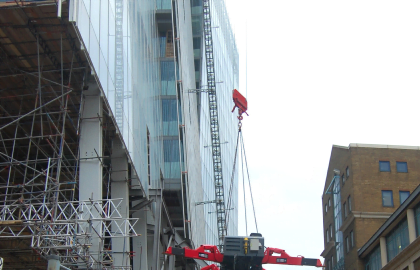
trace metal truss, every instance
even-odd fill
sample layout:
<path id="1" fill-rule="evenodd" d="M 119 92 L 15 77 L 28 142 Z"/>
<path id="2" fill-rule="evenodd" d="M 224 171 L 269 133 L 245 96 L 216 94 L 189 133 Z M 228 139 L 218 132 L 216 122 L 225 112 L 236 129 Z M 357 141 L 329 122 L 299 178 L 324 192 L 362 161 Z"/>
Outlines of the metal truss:
<path id="1" fill-rule="evenodd" d="M 209 102 L 210 129 L 211 133 L 212 156 L 215 192 L 215 200 L 216 207 L 219 248 L 222 252 L 224 239 L 226 233 L 226 214 L 224 198 L 224 189 L 222 167 L 221 151 L 219 130 L 218 111 L 216 91 L 216 86 L 214 62 L 211 19 L 210 4 L 210 0 L 203 0 L 203 23 L 205 47 L 206 62 L 207 82 Z"/>
<path id="2" fill-rule="evenodd" d="M 80 152 L 79 148 L 80 128 L 82 122 L 90 119 L 82 119 L 84 92 L 88 87 L 89 75 L 91 71 L 84 54 L 76 45 L 77 35 L 71 25 L 54 18 L 36 18 L 27 21 L 26 12 L 33 8 L 38 10 L 30 16 L 41 16 L 43 11 L 42 7 L 31 7 L 14 13 L 16 17 L 12 24 L 18 28 L 2 26 L 0 17 L 0 28 L 9 39 L 7 45 L 0 43 L 0 256 L 4 258 L 6 269 L 17 269 L 19 265 L 26 267 L 18 269 L 46 269 L 41 265 L 49 255 L 59 255 L 61 264 L 72 269 L 131 269 L 131 267 L 115 265 L 113 258 L 112 239 L 137 236 L 133 227 L 137 219 L 123 218 L 118 209 L 122 199 L 108 199 L 93 201 L 80 201 L 78 196 L 79 190 Z M 93 158 L 100 160 L 103 167 L 103 185 L 104 197 L 110 198 L 110 167 L 102 163 L 105 158 L 109 158 L 112 150 L 110 145 L 116 129 L 104 105 L 104 117 L 98 117 L 103 131 L 103 156 Z M 92 240 L 100 239 L 101 247 L 92 249 Z M 31 43 L 35 46 L 24 46 L 24 50 L 18 45 Z"/>

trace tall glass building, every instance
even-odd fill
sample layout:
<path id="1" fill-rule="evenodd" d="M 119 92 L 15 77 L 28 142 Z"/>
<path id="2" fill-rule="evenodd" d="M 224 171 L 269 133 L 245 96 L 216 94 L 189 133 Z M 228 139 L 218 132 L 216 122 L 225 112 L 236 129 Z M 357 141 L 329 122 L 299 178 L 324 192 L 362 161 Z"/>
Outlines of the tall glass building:
<path id="1" fill-rule="evenodd" d="M 219 240 L 215 198 L 215 175 L 212 161 L 215 153 L 210 130 L 210 115 L 202 0 L 72 0 L 0 1 L 0 112 L 0 164 L 0 224 L 0 260 L 4 259 L 4 269 L 44 269 L 60 265 L 68 269 L 175 269 L 175 265 L 189 268 L 207 265 L 204 261 L 176 261 L 174 256 L 163 256 L 162 252 L 171 246 L 196 248 L 203 244 L 217 245 Z M 218 108 L 222 168 L 225 206 L 230 199 L 227 235 L 237 235 L 238 180 L 233 168 L 238 125 L 237 117 L 233 112 L 232 90 L 238 87 L 238 53 L 223 0 L 210 0 L 213 59 Z"/>
<path id="2" fill-rule="evenodd" d="M 209 112 L 207 86 L 206 61 L 203 40 L 203 5 L 201 0 L 182 1 L 160 0 L 141 0 L 137 1 L 117 0 L 80 0 L 74 2 L 72 15 L 85 46 L 89 54 L 97 76 L 116 119 L 120 131 L 131 156 L 142 186 L 150 198 L 159 191 L 164 205 L 163 209 L 152 203 L 154 214 L 152 225 L 157 220 L 156 211 L 168 211 L 168 217 L 161 220 L 162 226 L 172 227 L 182 239 L 188 239 L 192 248 L 204 244 L 217 244 L 218 239 L 215 204 L 210 203 L 215 197 Z M 225 5 L 223 0 L 212 0 L 211 11 L 217 96 L 219 111 L 220 139 L 222 143 L 222 160 L 226 203 L 231 193 L 232 199 L 227 235 L 237 235 L 237 214 L 238 188 L 236 172 L 231 186 L 237 131 L 237 118 L 231 111 L 233 105 L 231 93 L 239 85 L 238 54 Z"/>

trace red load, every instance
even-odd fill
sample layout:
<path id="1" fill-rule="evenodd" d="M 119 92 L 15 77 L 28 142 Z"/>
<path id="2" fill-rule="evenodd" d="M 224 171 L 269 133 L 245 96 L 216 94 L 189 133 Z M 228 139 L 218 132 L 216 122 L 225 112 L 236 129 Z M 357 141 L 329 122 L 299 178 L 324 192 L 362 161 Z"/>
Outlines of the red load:
<path id="1" fill-rule="evenodd" d="M 233 92 L 233 100 L 235 104 L 235 105 L 232 111 L 232 113 L 235 109 L 236 108 L 238 108 L 238 115 L 239 113 L 238 119 L 241 120 L 243 119 L 242 114 L 244 113 L 248 115 L 246 111 L 247 111 L 247 102 L 246 98 L 242 95 L 240 94 L 238 90 L 234 89 Z"/>

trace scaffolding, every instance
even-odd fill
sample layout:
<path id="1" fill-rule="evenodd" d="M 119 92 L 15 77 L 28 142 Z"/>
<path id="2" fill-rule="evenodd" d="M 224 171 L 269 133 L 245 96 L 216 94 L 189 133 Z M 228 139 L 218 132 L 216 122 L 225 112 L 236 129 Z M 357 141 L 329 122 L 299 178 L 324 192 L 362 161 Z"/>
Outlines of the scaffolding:
<path id="1" fill-rule="evenodd" d="M 104 199 L 98 200 L 79 200 L 79 182 L 80 162 L 84 160 L 80 154 L 80 145 L 81 123 L 89 119 L 83 118 L 84 92 L 92 81 L 90 62 L 84 51 L 80 50 L 81 44 L 73 24 L 68 22 L 68 11 L 67 2 L 63 3 L 62 18 L 53 17 L 49 14 L 57 14 L 57 1 L 44 1 L 40 3 L 17 2 L 0 4 L 0 257 L 4 258 L 4 269 L 46 269 L 46 258 L 51 255 L 59 255 L 61 265 L 68 268 L 87 269 L 132 269 L 125 265 L 114 265 L 111 239 L 136 236 L 134 225 L 137 219 L 125 218 L 118 210 L 122 199 L 111 199 L 110 189 L 112 168 L 111 157 L 113 140 L 118 137 L 116 123 L 108 106 L 103 106 L 103 116 L 98 116 L 102 128 L 103 148 L 94 159 L 99 160 L 103 169 L 102 184 Z M 93 238 L 100 239 L 101 247 L 93 252 L 91 248 Z"/>
<path id="2" fill-rule="evenodd" d="M 221 149 L 219 129 L 218 110 L 216 90 L 215 70 L 214 66 L 213 47 L 210 2 L 209 0 L 203 0 L 203 26 L 205 47 L 206 63 L 207 84 L 208 90 L 209 104 L 210 126 L 211 138 L 213 169 L 215 192 L 215 199 L 217 219 L 218 238 L 219 242 L 218 244 L 219 250 L 223 251 L 224 239 L 226 232 L 226 213 L 224 197 L 224 189 L 222 165 Z"/>

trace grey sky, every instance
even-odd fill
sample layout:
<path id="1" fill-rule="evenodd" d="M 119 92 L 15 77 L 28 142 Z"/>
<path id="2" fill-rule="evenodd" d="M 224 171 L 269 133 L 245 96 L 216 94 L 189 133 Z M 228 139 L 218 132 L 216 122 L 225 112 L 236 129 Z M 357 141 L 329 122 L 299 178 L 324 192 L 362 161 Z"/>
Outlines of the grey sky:
<path id="1" fill-rule="evenodd" d="M 420 145 L 418 95 L 420 83 L 420 28 L 420 1 L 393 1 L 355 0 L 351 1 L 277 0 L 244 1 L 238 0 L 225 0 L 236 36 L 240 54 L 241 82 L 241 92 L 246 94 L 246 43 L 247 47 L 247 93 L 250 116 L 244 119 L 243 128 L 260 232 L 265 236 L 266 246 L 282 248 L 292 256 L 300 255 L 317 258 L 323 250 L 322 213 L 321 198 L 332 144 L 347 146 L 352 143 Z M 282 269 L 297 269 L 289 266 L 265 266 L 267 270 Z M 252 226 L 251 206 L 248 204 L 248 225 Z M 242 224 L 238 233 L 245 236 L 245 228 Z M 243 211 L 239 223 L 244 224 Z M 243 199 L 240 194 L 240 206 Z"/>

